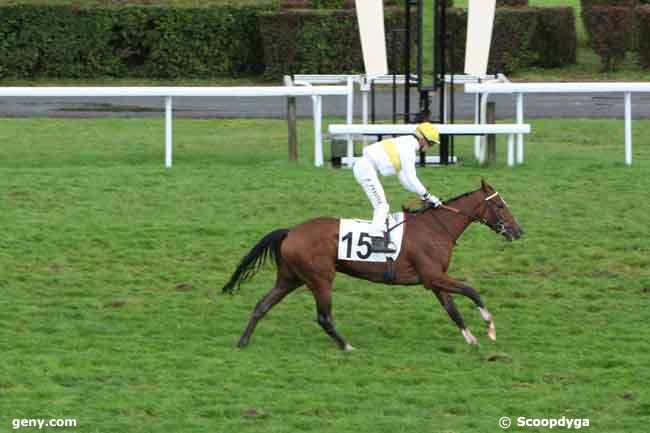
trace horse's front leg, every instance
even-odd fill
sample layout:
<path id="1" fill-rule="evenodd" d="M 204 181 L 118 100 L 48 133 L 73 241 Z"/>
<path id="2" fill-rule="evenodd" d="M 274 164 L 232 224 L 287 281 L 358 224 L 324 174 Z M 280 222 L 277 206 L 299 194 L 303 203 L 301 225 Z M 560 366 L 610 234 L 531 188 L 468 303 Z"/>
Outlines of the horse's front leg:
<path id="1" fill-rule="evenodd" d="M 478 342 L 471 332 L 466 326 L 463 318 L 456 306 L 450 294 L 436 289 L 432 289 L 434 293 L 453 321 L 456 323 L 467 343 L 471 345 L 478 345 Z"/>
<path id="2" fill-rule="evenodd" d="M 478 307 L 482 317 L 488 327 L 487 336 L 494 341 L 496 340 L 496 330 L 492 314 L 488 310 L 486 306 L 478 293 L 475 289 L 460 282 L 442 273 L 431 278 L 430 284 L 446 292 L 455 293 L 465 296 L 471 299 Z"/>

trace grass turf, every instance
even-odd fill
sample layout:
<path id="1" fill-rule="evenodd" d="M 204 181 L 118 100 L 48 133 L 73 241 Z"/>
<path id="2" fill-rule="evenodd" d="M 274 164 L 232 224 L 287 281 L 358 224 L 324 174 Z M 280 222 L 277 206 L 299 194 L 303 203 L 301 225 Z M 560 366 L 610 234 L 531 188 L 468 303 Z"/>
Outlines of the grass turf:
<path id="1" fill-rule="evenodd" d="M 163 169 L 163 123 L 155 119 L 106 119 L 84 120 L 22 119 L 0 121 L 0 288 L 0 348 L 0 431 L 9 431 L 15 418 L 76 418 L 78 427 L 56 431 L 111 432 L 400 432 L 495 432 L 501 416 L 539 418 L 590 418 L 590 432 L 639 432 L 647 430 L 650 333 L 646 327 L 650 294 L 648 174 L 650 122 L 634 121 L 634 166 L 623 166 L 623 123 L 619 120 L 535 120 L 526 143 L 526 165 L 481 167 L 472 162 L 469 140 L 456 146 L 463 163 L 449 168 L 418 170 L 422 181 L 444 198 L 477 188 L 483 176 L 502 192 L 527 234 L 511 245 L 479 225 L 471 228 L 460 240 L 450 273 L 477 288 L 496 318 L 498 342 L 488 341 L 478 311 L 466 299 L 458 299 L 459 307 L 482 346 L 470 348 L 433 296 L 420 288 L 377 285 L 338 275 L 333 298 L 337 328 L 359 350 L 341 353 L 314 321 L 315 309 L 311 294 L 303 287 L 279 304 L 259 325 L 248 350 L 234 347 L 254 305 L 273 283 L 274 272 L 269 266 L 233 297 L 218 292 L 242 256 L 267 232 L 318 216 L 370 217 L 370 207 L 350 171 L 312 168 L 311 122 L 300 121 L 300 162 L 286 162 L 286 123 L 272 120 L 175 120 L 175 168 Z M 384 183 L 394 209 L 412 197 L 390 177 Z M 548 431 L 513 427 L 509 431 Z"/>

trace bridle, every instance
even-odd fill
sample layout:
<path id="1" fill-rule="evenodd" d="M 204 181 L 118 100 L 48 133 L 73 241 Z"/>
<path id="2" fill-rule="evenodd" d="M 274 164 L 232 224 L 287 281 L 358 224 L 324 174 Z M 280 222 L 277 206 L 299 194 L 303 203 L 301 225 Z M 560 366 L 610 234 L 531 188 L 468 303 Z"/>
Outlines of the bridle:
<path id="1" fill-rule="evenodd" d="M 495 208 L 495 204 L 493 203 L 492 199 L 500 195 L 497 191 L 483 199 L 480 206 L 485 206 L 495 215 L 497 222 L 493 224 L 486 219 L 485 218 L 467 214 L 459 209 L 443 204 L 440 207 L 440 208 L 465 217 L 472 221 L 485 225 L 494 231 L 498 234 L 502 235 L 506 233 L 506 223 L 500 218 L 498 213 Z M 483 213 L 479 211 L 479 215 Z"/>

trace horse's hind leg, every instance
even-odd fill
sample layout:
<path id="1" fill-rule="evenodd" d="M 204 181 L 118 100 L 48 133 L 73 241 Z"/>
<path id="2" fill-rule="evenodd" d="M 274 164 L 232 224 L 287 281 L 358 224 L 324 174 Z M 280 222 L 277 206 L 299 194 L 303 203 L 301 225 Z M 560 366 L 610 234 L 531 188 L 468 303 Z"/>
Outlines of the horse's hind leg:
<path id="1" fill-rule="evenodd" d="M 257 304 L 241 337 L 238 343 L 238 347 L 242 348 L 248 345 L 251 336 L 259 320 L 262 319 L 271 308 L 278 303 L 289 293 L 302 285 L 302 282 L 298 282 L 286 279 L 278 275 L 276 284 Z"/>
<path id="2" fill-rule="evenodd" d="M 458 310 L 450 294 L 448 293 L 433 289 L 434 293 L 451 318 L 457 325 L 464 337 L 467 343 L 473 345 L 477 345 L 478 343 L 476 339 L 471 332 L 465 325 L 464 320 L 462 316 Z"/>
<path id="3" fill-rule="evenodd" d="M 348 351 L 355 350 L 337 331 L 334 326 L 331 313 L 331 282 L 327 283 L 324 282 L 319 284 L 313 284 L 309 286 L 313 293 L 316 301 L 317 309 L 317 321 L 319 324 L 328 335 L 335 340 L 341 349 Z"/>
<path id="4" fill-rule="evenodd" d="M 475 289 L 460 282 L 446 275 L 435 276 L 432 284 L 437 287 L 445 291 L 459 294 L 468 297 L 476 304 L 480 311 L 482 318 L 486 322 L 488 329 L 487 333 L 490 339 L 496 340 L 496 333 L 495 326 L 492 314 L 488 310 L 486 306 L 478 293 Z"/>

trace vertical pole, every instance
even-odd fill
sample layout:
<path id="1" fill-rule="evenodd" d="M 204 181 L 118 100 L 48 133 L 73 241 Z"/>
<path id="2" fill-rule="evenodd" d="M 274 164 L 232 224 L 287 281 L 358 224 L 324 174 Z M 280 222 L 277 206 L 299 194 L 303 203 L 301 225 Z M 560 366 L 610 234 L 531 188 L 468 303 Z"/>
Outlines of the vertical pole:
<path id="1" fill-rule="evenodd" d="M 369 87 L 365 77 L 364 77 L 360 88 L 362 95 L 362 121 L 364 125 L 368 125 L 368 99 Z"/>
<path id="2" fill-rule="evenodd" d="M 287 97 L 287 110 L 288 132 L 288 157 L 289 161 L 297 161 L 298 157 L 297 142 L 297 125 L 296 127 L 297 120 L 296 97 Z"/>
<path id="3" fill-rule="evenodd" d="M 496 163 L 496 134 L 487 134 L 487 164 Z M 487 102 L 486 123 L 491 124 L 496 124 L 496 112 L 495 101 Z"/>
<path id="4" fill-rule="evenodd" d="M 507 147 L 508 145 L 507 154 L 507 165 L 511 167 L 512 165 L 513 167 L 515 163 L 514 146 L 514 134 L 508 134 L 508 140 Z"/>
<path id="5" fill-rule="evenodd" d="M 315 148 L 315 166 L 319 167 L 323 166 L 324 162 L 323 150 L 322 141 L 322 95 L 314 95 L 314 110 L 315 114 L 314 119 Z"/>
<path id="6" fill-rule="evenodd" d="M 354 94 L 353 78 L 349 75 L 347 78 L 348 95 L 347 96 L 347 124 L 352 126 L 353 120 Z M 351 159 L 354 155 L 354 144 L 351 135 L 347 135 L 347 157 Z"/>
<path id="7" fill-rule="evenodd" d="M 454 72 L 452 69 L 450 84 L 450 96 L 449 100 L 450 104 L 450 115 L 449 122 L 454 125 L 455 121 L 455 93 L 454 76 Z M 455 136 L 451 134 L 450 139 L 450 154 L 451 162 L 455 164 Z M 451 52 L 453 53 L 453 37 L 452 40 L 452 48 Z"/>
<path id="8" fill-rule="evenodd" d="M 397 72 L 393 71 L 392 78 L 392 120 L 393 124 L 397 124 L 397 90 L 396 73 Z"/>
<path id="9" fill-rule="evenodd" d="M 410 123 L 410 97 L 411 53 L 411 10 L 410 6 L 411 0 L 405 0 L 405 21 L 406 31 L 404 45 L 404 74 L 405 78 L 404 89 L 404 113 L 403 115 L 404 123 Z M 374 122 L 374 116 L 373 118 L 373 124 Z"/>
<path id="10" fill-rule="evenodd" d="M 375 86 L 374 81 L 372 78 L 370 81 L 370 90 L 371 116 L 371 123 L 374 124 L 376 119 L 375 118 Z"/>
<path id="11" fill-rule="evenodd" d="M 480 124 L 480 112 L 481 98 L 481 94 L 476 93 L 475 98 L 475 117 L 474 115 L 475 124 Z M 477 135 L 474 138 L 474 154 L 476 159 L 479 159 L 480 145 L 481 137 Z"/>
<path id="12" fill-rule="evenodd" d="M 517 124 L 523 124 L 523 93 L 517 93 L 517 106 L 516 110 Z M 516 158 L 518 164 L 522 164 L 524 161 L 523 135 L 523 134 L 517 134 L 517 154 Z"/>
<path id="13" fill-rule="evenodd" d="M 444 91 L 445 79 L 447 71 L 447 67 L 446 63 L 447 57 L 446 41 L 447 23 L 446 15 L 447 11 L 447 0 L 437 0 L 434 2 L 436 21 L 436 46 L 439 46 L 439 56 L 438 60 L 439 64 L 438 69 L 439 73 L 438 77 L 433 77 L 437 87 L 442 90 L 440 93 L 440 119 L 444 124 L 443 112 L 446 108 L 447 103 L 446 99 L 446 95 Z M 449 140 L 441 140 L 441 159 L 440 164 L 449 165 Z"/>
<path id="14" fill-rule="evenodd" d="M 486 119 L 488 98 L 489 94 L 485 93 L 481 95 L 481 108 L 480 113 L 481 119 L 481 123 L 484 124 L 486 123 Z M 480 137 L 479 156 L 479 161 L 481 164 L 485 163 L 487 146 L 486 145 L 486 136 L 484 135 Z"/>
<path id="15" fill-rule="evenodd" d="M 625 95 L 625 164 L 629 166 L 632 164 L 632 144 L 631 121 L 631 92 L 626 92 Z"/>
<path id="16" fill-rule="evenodd" d="M 172 97 L 168 96 L 165 99 L 165 168 L 171 168 L 172 164 Z"/>
<path id="17" fill-rule="evenodd" d="M 298 157 L 297 144 L 297 125 L 296 97 L 290 95 L 287 99 L 287 112 L 288 134 L 288 157 L 289 161 L 297 161 Z M 292 78 L 288 75 L 284 77 L 284 82 L 286 86 L 292 86 Z"/>
<path id="18" fill-rule="evenodd" d="M 368 125 L 368 99 L 369 87 L 367 77 L 363 77 L 361 81 L 360 88 L 362 95 L 362 120 L 364 125 Z M 368 140 L 365 135 L 363 138 L 363 144 L 364 146 L 368 144 Z"/>
<path id="19" fill-rule="evenodd" d="M 448 122 L 449 115 L 448 104 L 444 104 L 443 118 L 443 122 L 441 122 L 445 124 L 450 122 Z M 449 92 L 449 84 L 445 82 L 443 85 L 443 93 L 447 95 Z"/>

